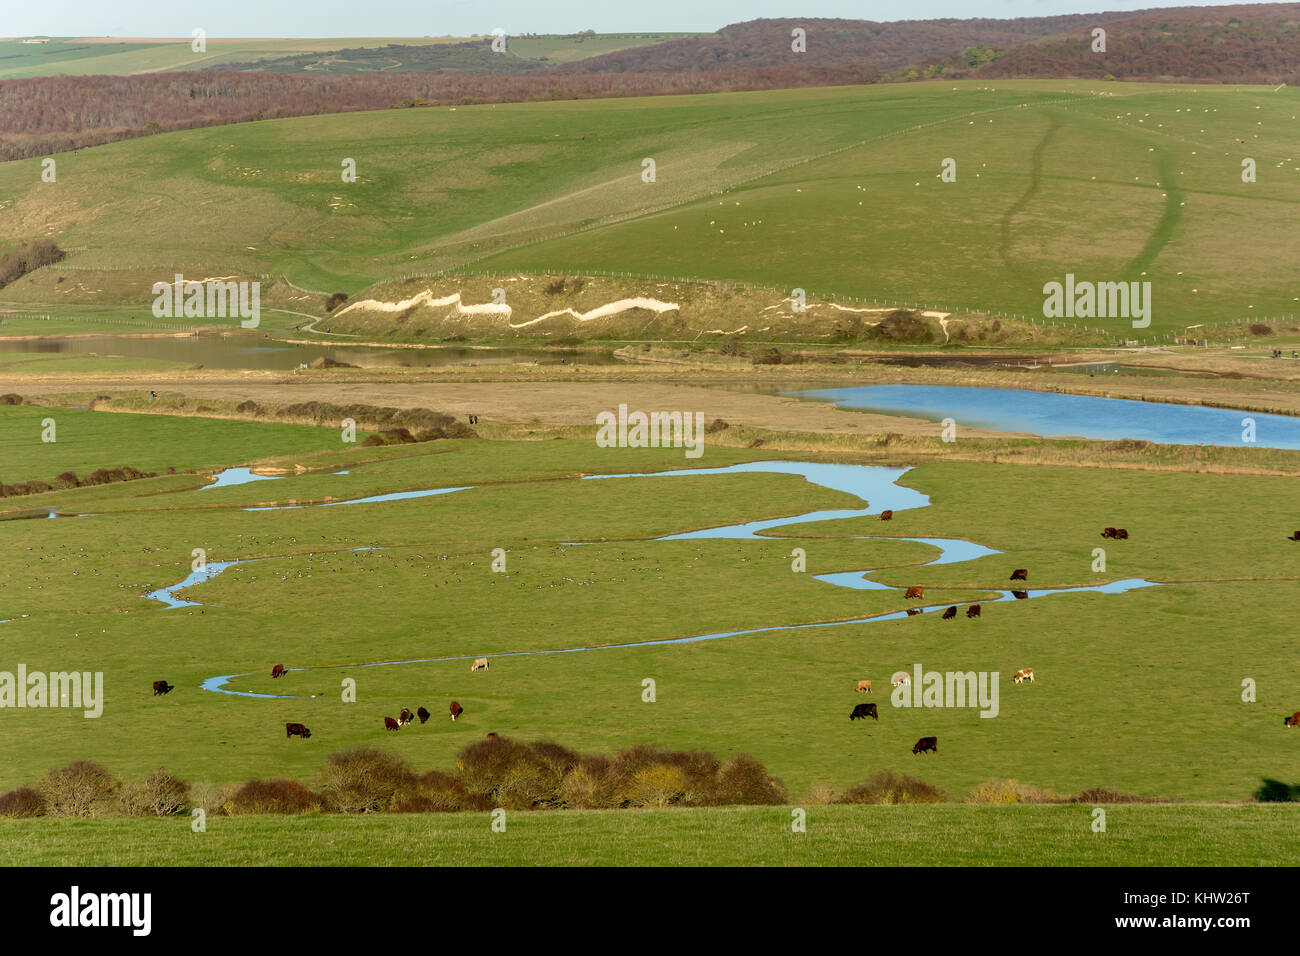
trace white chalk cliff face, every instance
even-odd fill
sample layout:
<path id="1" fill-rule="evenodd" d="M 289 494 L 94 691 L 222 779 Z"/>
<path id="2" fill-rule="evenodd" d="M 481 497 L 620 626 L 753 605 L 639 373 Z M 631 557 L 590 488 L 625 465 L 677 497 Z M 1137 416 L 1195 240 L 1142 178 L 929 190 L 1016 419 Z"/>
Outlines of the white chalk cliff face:
<path id="1" fill-rule="evenodd" d="M 357 301 L 338 311 L 336 317 L 354 310 L 377 312 L 400 312 L 416 306 L 425 305 L 432 308 L 451 307 L 460 315 L 483 315 L 513 317 L 513 310 L 509 305 L 495 303 L 465 304 L 459 292 L 435 298 L 431 290 L 424 290 L 413 297 L 395 302 L 387 302 L 371 299 Z M 647 297 L 635 297 L 614 301 L 582 313 L 571 308 L 554 311 L 519 323 L 507 323 L 514 329 L 527 327 L 561 316 L 570 316 L 581 323 L 610 317 L 632 309 L 641 309 L 662 313 L 680 309 L 678 304 Z"/>

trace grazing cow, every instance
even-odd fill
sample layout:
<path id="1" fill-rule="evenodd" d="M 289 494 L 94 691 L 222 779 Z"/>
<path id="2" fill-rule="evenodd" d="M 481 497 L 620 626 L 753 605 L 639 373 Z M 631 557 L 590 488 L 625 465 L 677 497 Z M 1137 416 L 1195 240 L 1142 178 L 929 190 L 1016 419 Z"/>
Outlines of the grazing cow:
<path id="1" fill-rule="evenodd" d="M 280 678 L 286 674 L 286 668 L 281 664 L 277 664 L 272 667 L 271 676 L 273 678 Z"/>
<path id="2" fill-rule="evenodd" d="M 1120 540 L 1128 540 L 1128 533 L 1126 529 L 1121 528 L 1116 530 L 1116 538 Z"/>
<path id="3" fill-rule="evenodd" d="M 930 751 L 937 753 L 937 737 L 931 736 L 920 738 L 914 746 L 912 752 L 914 755 Z"/>
<path id="4" fill-rule="evenodd" d="M 473 663 L 471 669 L 472 672 L 482 669 L 488 669 L 489 663 L 487 658 L 478 658 Z"/>
<path id="5" fill-rule="evenodd" d="M 300 723 L 286 723 L 286 739 L 296 735 L 306 739 L 310 738 L 311 734 L 310 730 Z"/>
<path id="6" fill-rule="evenodd" d="M 891 680 L 891 687 L 897 687 L 902 684 L 911 684 L 911 676 L 905 671 L 895 672 Z"/>
<path id="7" fill-rule="evenodd" d="M 1117 533 L 1117 529 L 1113 527 L 1106 527 L 1102 533 L 1102 537 L 1112 539 L 1116 537 Z"/>
<path id="8" fill-rule="evenodd" d="M 384 725 L 386 730 L 397 731 L 401 728 L 398 721 L 390 717 L 384 717 Z"/>
<path id="9" fill-rule="evenodd" d="M 981 606 L 978 604 L 973 604 L 968 607 L 966 615 L 969 618 L 975 618 L 980 616 L 981 612 Z"/>
<path id="10" fill-rule="evenodd" d="M 885 521 L 892 520 L 893 516 L 893 510 L 883 510 L 880 515 L 880 520 Z"/>
<path id="11" fill-rule="evenodd" d="M 459 715 L 463 713 L 463 709 L 459 703 L 455 701 L 452 701 L 449 708 L 452 721 L 456 720 Z"/>
<path id="12" fill-rule="evenodd" d="M 425 723 L 430 718 L 430 713 L 422 706 L 417 709 L 417 715 L 421 724 Z"/>
<path id="13" fill-rule="evenodd" d="M 1009 579 L 1013 581 L 1018 580 L 1027 580 L 1027 569 L 1020 568 L 1022 569 L 1015 569 Z"/>
<path id="14" fill-rule="evenodd" d="M 1300 541 L 1300 530 L 1296 530 L 1293 534 L 1288 540 Z"/>
<path id="15" fill-rule="evenodd" d="M 858 680 L 855 692 L 864 692 L 871 693 L 871 684 L 870 680 Z"/>
<path id="16" fill-rule="evenodd" d="M 924 586 L 911 586 L 913 587 L 908 587 L 904 595 L 905 599 L 922 599 L 924 595 Z"/>
<path id="17" fill-rule="evenodd" d="M 153 695 L 165 695 L 175 688 L 165 680 L 153 682 Z"/>
<path id="18" fill-rule="evenodd" d="M 1034 682 L 1034 672 L 1032 668 L 1025 668 L 1017 671 L 1014 677 L 1014 683 L 1018 684 L 1025 681 Z"/>
<path id="19" fill-rule="evenodd" d="M 1289 727 L 1300 726 L 1300 710 L 1291 716 L 1284 719 L 1284 726 Z"/>
<path id="20" fill-rule="evenodd" d="M 399 725 L 404 726 L 413 722 L 414 718 L 414 715 L 409 708 L 403 707 L 398 718 Z"/>
<path id="21" fill-rule="evenodd" d="M 908 608 L 906 612 L 908 616 L 912 616 L 917 615 L 923 613 L 920 608 L 912 607 L 914 608 Z"/>
<path id="22" fill-rule="evenodd" d="M 1019 600 L 1028 599 L 1028 592 L 1021 590 L 1013 590 L 1011 593 L 1015 599 Z"/>
<path id="23" fill-rule="evenodd" d="M 957 610 L 957 606 L 949 606 L 943 613 L 941 617 L 945 620 L 956 618 Z"/>
<path id="24" fill-rule="evenodd" d="M 877 704 L 873 703 L 864 703 L 856 705 L 850 716 L 850 720 L 861 718 L 864 719 L 868 717 L 878 720 Z"/>

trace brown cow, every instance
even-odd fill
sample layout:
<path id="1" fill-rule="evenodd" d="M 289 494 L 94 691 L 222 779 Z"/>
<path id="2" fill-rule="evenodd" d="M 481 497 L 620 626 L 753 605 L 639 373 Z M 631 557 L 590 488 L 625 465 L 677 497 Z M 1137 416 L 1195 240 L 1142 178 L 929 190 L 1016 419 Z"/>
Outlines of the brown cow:
<path id="1" fill-rule="evenodd" d="M 1104 538 L 1110 538 L 1112 539 L 1116 537 L 1117 531 L 1115 527 L 1106 527 L 1103 531 L 1101 536 Z"/>
<path id="2" fill-rule="evenodd" d="M 286 668 L 281 664 L 277 664 L 272 667 L 271 676 L 273 678 L 280 678 L 286 674 Z"/>
<path id="3" fill-rule="evenodd" d="M 456 720 L 459 715 L 463 713 L 463 709 L 459 703 L 455 701 L 452 701 L 449 708 L 452 721 Z"/>
<path id="4" fill-rule="evenodd" d="M 956 618 L 957 610 L 957 606 L 949 606 L 943 613 L 941 617 L 945 620 Z"/>
<path id="5" fill-rule="evenodd" d="M 488 669 L 489 663 L 487 658 L 478 658 L 473 663 L 471 669 L 472 672 L 482 669 Z"/>
<path id="6" fill-rule="evenodd" d="M 398 720 L 399 725 L 404 726 L 414 721 L 414 715 L 408 708 L 404 707 L 400 712 Z"/>
<path id="7" fill-rule="evenodd" d="M 980 616 L 981 612 L 981 606 L 978 604 L 973 604 L 968 607 L 966 615 L 969 618 L 975 618 Z"/>
<path id="8" fill-rule="evenodd" d="M 1027 580 L 1027 569 L 1020 568 L 1014 570 L 1010 578 L 1011 581 L 1020 580 Z"/>
<path id="9" fill-rule="evenodd" d="M 880 520 L 885 521 L 892 520 L 893 516 L 893 510 L 883 510 L 880 515 Z"/>
<path id="10" fill-rule="evenodd" d="M 858 680 L 855 692 L 864 692 L 871 693 L 871 684 L 870 680 Z"/>
<path id="11" fill-rule="evenodd" d="M 1300 530 L 1296 530 L 1293 534 L 1288 540 L 1300 541 Z"/>
<path id="12" fill-rule="evenodd" d="M 422 706 L 417 709 L 417 715 L 421 724 L 425 723 L 430 718 L 430 713 Z"/>
<path id="13" fill-rule="evenodd" d="M 1015 599 L 1019 600 L 1028 599 L 1028 592 L 1021 590 L 1013 590 L 1011 593 Z"/>
<path id="14" fill-rule="evenodd" d="M 1128 533 L 1126 529 L 1121 528 L 1116 530 L 1116 538 L 1120 540 L 1128 540 Z"/>
<path id="15" fill-rule="evenodd" d="M 384 717 L 384 725 L 386 730 L 397 731 L 401 728 L 398 721 L 390 717 Z"/>
<path id="16" fill-rule="evenodd" d="M 153 695 L 164 695 L 170 692 L 175 687 L 164 680 L 153 682 Z"/>
<path id="17" fill-rule="evenodd" d="M 906 612 L 908 616 L 912 616 L 917 615 L 922 613 L 922 609 L 914 607 L 912 608 L 908 608 Z"/>
<path id="18" fill-rule="evenodd" d="M 1291 716 L 1284 719 L 1284 726 L 1289 727 L 1300 726 L 1300 710 Z"/>
<path id="19" fill-rule="evenodd" d="M 850 716 L 850 720 L 869 717 L 878 720 L 877 704 L 873 703 L 864 703 L 856 705 Z"/>
<path id="20" fill-rule="evenodd" d="M 1032 668 L 1025 668 L 1017 671 L 1014 677 L 1014 683 L 1018 684 L 1025 681 L 1034 682 L 1034 672 Z"/>
<path id="21" fill-rule="evenodd" d="M 310 738 L 311 734 L 310 730 L 300 723 L 286 723 L 286 738 L 296 735 L 306 739 Z"/>
<path id="22" fill-rule="evenodd" d="M 930 751 L 937 753 L 937 737 L 931 736 L 920 738 L 913 748 L 912 752 L 914 755 Z"/>
<path id="23" fill-rule="evenodd" d="M 911 586 L 913 587 L 908 587 L 904 595 L 905 599 L 922 599 L 924 595 L 924 586 Z"/>

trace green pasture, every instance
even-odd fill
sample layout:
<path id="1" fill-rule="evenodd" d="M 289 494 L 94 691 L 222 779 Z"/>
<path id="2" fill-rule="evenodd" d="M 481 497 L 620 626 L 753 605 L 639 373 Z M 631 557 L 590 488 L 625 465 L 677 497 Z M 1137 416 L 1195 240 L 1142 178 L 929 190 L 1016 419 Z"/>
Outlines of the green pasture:
<path id="1" fill-rule="evenodd" d="M 1295 808 L 1288 806 L 1106 806 L 1106 832 L 1094 832 L 1091 804 L 1062 806 L 808 806 L 805 832 L 792 832 L 792 807 L 767 807 L 507 813 L 504 832 L 493 832 L 489 813 L 365 816 L 207 817 L 205 832 L 192 832 L 191 818 L 0 821 L 0 865 L 159 866 L 245 865 L 250 866 L 683 866 L 1054 866 L 1201 866 L 1294 864 Z"/>
<path id="2" fill-rule="evenodd" d="M 311 780 L 329 752 L 365 743 L 399 752 L 420 770 L 451 765 L 459 748 L 488 732 L 556 741 L 582 751 L 611 751 L 637 743 L 755 755 L 800 798 L 816 783 L 842 789 L 882 769 L 911 773 L 959 798 L 989 778 L 1013 778 L 1070 796 L 1095 785 L 1175 801 L 1248 801 L 1269 781 L 1300 784 L 1300 740 L 1281 720 L 1300 707 L 1300 670 L 1287 597 L 1300 574 L 1288 479 L 943 462 L 918 465 L 901 480 L 931 497 L 931 507 L 899 512 L 890 525 L 864 517 L 781 529 L 784 539 L 651 541 L 680 531 L 859 505 L 857 498 L 783 474 L 581 479 L 582 474 L 628 474 L 777 457 L 759 450 L 710 448 L 694 462 L 672 449 L 600 449 L 588 440 L 448 441 L 383 449 L 340 448 L 327 430 L 84 411 L 96 425 L 131 428 L 135 465 L 245 464 L 274 452 L 308 474 L 201 491 L 199 477 L 180 475 L 16 498 L 4 506 L 91 516 L 0 523 L 0 612 L 1 670 L 102 670 L 107 690 L 102 718 L 60 709 L 5 710 L 0 739 L 7 755 L 0 786 L 12 787 L 77 758 L 93 758 L 131 780 L 162 764 L 192 782 L 224 783 L 274 775 Z M 891 706 L 889 675 L 919 664 L 926 670 L 999 672 L 999 712 Z M 943 621 L 936 612 L 880 622 L 792 630 L 794 625 L 853 620 L 902 609 L 901 592 L 837 588 L 814 575 L 871 569 L 882 583 L 926 586 L 924 606 L 983 602 L 981 618 Z M 1137 577 L 1164 584 L 1123 594 L 1072 593 L 992 603 L 1015 567 L 1029 568 L 1029 588 L 1083 586 Z M 179 594 L 201 605 L 168 609 L 142 595 L 186 578 L 197 548 L 211 561 L 254 559 Z M 939 553 L 930 545 L 876 537 L 963 537 L 1003 552 L 967 563 L 923 566 Z M 17 408 L 0 417 L 6 448 L 23 448 L 41 409 Z M 119 445 L 99 431 L 68 463 L 117 465 Z M 409 500 L 333 505 L 325 502 L 451 486 L 467 490 Z M 402 707 L 427 706 L 434 718 L 392 734 L 382 725 Z M 255 698 L 205 692 L 199 684 L 222 674 L 232 690 L 279 696 Z M 879 703 L 880 721 L 848 721 L 849 710 L 866 698 Z M 690 643 L 648 643 L 766 627 L 762 632 Z M 913 742 L 937 735 L 939 755 L 912 756 Z M 311 740 L 284 739 L 285 721 L 311 726 Z M 1104 525 L 1127 526 L 1129 541 L 1101 540 Z M 491 656 L 490 670 L 471 674 L 468 657 Z M 1037 682 L 1015 686 L 1012 674 L 1033 666 Z M 807 572 L 792 570 L 794 547 L 806 550 Z M 159 678 L 177 686 L 166 698 L 150 694 Z M 454 724 L 445 714 L 453 698 L 466 709 Z M 870 699 L 853 691 L 860 678 L 876 685 Z M 342 701 L 346 680 L 356 681 L 356 703 Z M 1106 570 L 1094 570 L 1095 547 L 1106 548 Z M 491 570 L 496 548 L 505 551 L 505 571 Z M 283 680 L 268 676 L 276 662 L 292 669 Z M 1243 702 L 1244 681 L 1254 684 L 1256 701 Z"/>
<path id="3" fill-rule="evenodd" d="M 1151 281 L 1152 332 L 1167 333 L 1191 324 L 1263 319 L 1282 327 L 1300 308 L 1276 251 L 1296 245 L 1300 183 L 1300 93 L 1288 88 L 1010 80 L 990 85 L 957 82 L 401 110 L 318 116 L 179 132 L 60 155 L 57 183 L 42 183 L 38 159 L 0 166 L 1 244 L 47 235 L 51 220 L 81 273 L 73 296 L 53 284 L 57 266 L 14 282 L 3 293 L 10 303 L 147 307 L 149 285 L 162 276 L 281 274 L 304 289 L 357 293 L 373 282 L 460 266 L 493 273 L 606 271 L 737 281 L 926 306 L 1042 317 L 1043 285 L 1051 281 Z M 1083 318 L 1069 321 L 1140 335 L 1126 319 Z M 355 159 L 358 181 L 342 183 L 342 161 Z M 1241 182 L 1245 157 L 1256 162 L 1257 182 Z M 956 182 L 939 178 L 944 159 L 956 162 Z M 640 178 L 646 157 L 657 163 L 653 184 Z"/>

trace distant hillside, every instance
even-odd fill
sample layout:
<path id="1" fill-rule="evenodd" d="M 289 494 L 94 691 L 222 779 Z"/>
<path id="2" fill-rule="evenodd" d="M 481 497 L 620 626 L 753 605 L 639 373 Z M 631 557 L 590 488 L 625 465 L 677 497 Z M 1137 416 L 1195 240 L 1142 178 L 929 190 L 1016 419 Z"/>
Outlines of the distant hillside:
<path id="1" fill-rule="evenodd" d="M 1004 47 L 1082 27 L 1133 16 L 1133 12 L 1012 19 L 946 19 L 884 23 L 864 20 L 804 18 L 761 19 L 730 25 L 713 34 L 667 41 L 653 46 L 619 51 L 568 65 L 565 70 L 576 72 L 692 72 L 749 67 L 813 65 L 824 67 L 859 66 L 865 61 L 881 71 L 899 70 L 918 62 L 947 55 L 976 44 Z M 806 30 L 807 44 L 805 53 L 792 52 L 792 32 L 796 27 Z"/>
<path id="2" fill-rule="evenodd" d="M 1106 23 L 1106 52 L 1092 52 L 1090 31 L 1081 30 L 1007 48 L 971 49 L 936 60 L 925 68 L 913 71 L 914 75 L 980 78 L 1024 77 L 1063 78 L 1167 79 L 1245 83 L 1300 82 L 1300 3 L 1186 8 L 1144 12 Z"/>
<path id="3" fill-rule="evenodd" d="M 685 35 L 648 33 L 606 35 L 589 32 L 585 34 L 508 37 L 505 52 L 492 50 L 492 37 L 486 37 L 436 45 L 424 44 L 391 43 L 383 46 L 361 45 L 327 51 L 306 52 L 270 58 L 264 56 L 244 61 L 221 62 L 202 69 L 224 71 L 327 74 L 433 72 L 449 70 L 514 74 L 584 59 L 625 49 L 653 45 Z"/>
<path id="4" fill-rule="evenodd" d="M 153 133 L 336 111 L 869 84 L 918 78 L 1083 78 L 1084 79 L 1177 80 L 1181 82 L 1300 83 L 1300 3 L 1154 9 L 1038 18 L 905 21 L 895 23 L 817 18 L 763 19 L 732 25 L 712 34 L 669 37 L 657 34 L 510 37 L 506 54 L 491 51 L 489 38 L 364 45 L 363 41 L 339 51 L 299 46 L 277 50 L 290 41 L 214 41 L 214 52 L 200 67 L 204 72 L 153 72 L 134 76 L 53 76 L 0 81 L 0 162 L 46 154 Z M 174 57 L 176 43 L 123 53 L 120 56 Z M 1105 53 L 1092 53 L 1091 30 L 1103 26 L 1108 35 Z M 82 47 L 49 47 L 55 58 L 90 55 Z M 806 52 L 793 52 L 791 32 L 806 30 Z M 44 54 L 2 52 L 0 56 L 35 58 Z M 233 49 L 245 50 L 244 60 L 232 62 Z M 215 43 L 239 44 L 216 53 Z"/>

